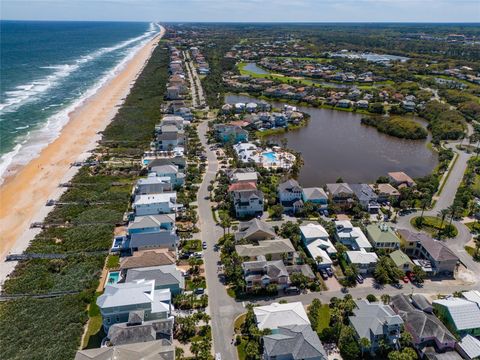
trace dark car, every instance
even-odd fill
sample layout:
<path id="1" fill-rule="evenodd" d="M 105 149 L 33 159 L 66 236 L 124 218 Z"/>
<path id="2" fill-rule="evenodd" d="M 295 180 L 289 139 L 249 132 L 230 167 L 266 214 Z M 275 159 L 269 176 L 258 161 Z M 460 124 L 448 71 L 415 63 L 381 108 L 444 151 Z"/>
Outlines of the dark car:
<path id="1" fill-rule="evenodd" d="M 204 288 L 196 288 L 194 291 L 195 294 L 198 295 L 204 294 L 205 290 Z"/>
<path id="2" fill-rule="evenodd" d="M 300 289 L 294 286 L 290 286 L 290 287 L 285 288 L 285 293 L 288 294 L 300 294 Z"/>
<path id="3" fill-rule="evenodd" d="M 360 284 L 362 284 L 364 281 L 364 279 L 359 273 L 356 277 L 357 282 Z"/>
<path id="4" fill-rule="evenodd" d="M 327 273 L 326 271 L 322 269 L 321 271 L 320 269 L 320 274 L 323 280 L 327 280 L 329 278 Z"/>
<path id="5" fill-rule="evenodd" d="M 329 277 L 333 277 L 334 274 L 332 269 L 333 268 L 330 267 L 326 268 L 326 271 Z"/>

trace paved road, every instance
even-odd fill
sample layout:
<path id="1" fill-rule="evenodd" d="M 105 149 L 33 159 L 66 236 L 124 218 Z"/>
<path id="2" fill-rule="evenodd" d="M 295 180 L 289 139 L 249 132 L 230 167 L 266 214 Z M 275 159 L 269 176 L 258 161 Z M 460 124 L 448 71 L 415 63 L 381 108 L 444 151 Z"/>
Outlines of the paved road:
<path id="1" fill-rule="evenodd" d="M 221 229 L 215 223 L 211 209 L 212 205 L 210 201 L 205 199 L 209 195 L 208 188 L 211 180 L 214 180 L 218 169 L 218 163 L 215 153 L 209 149 L 207 144 L 206 133 L 208 129 L 208 121 L 204 121 L 198 127 L 198 132 L 202 145 L 205 146 L 208 164 L 207 170 L 197 195 L 199 220 L 198 224 L 200 231 L 200 238 L 207 243 L 207 249 L 204 253 L 207 287 L 209 298 L 209 308 L 212 321 L 212 332 L 214 349 L 216 353 L 220 353 L 223 359 L 237 359 L 237 355 L 235 347 L 231 343 L 233 336 L 233 320 L 244 311 L 242 305 L 234 300 L 227 294 L 225 286 L 219 280 L 217 270 L 220 259 L 220 253 L 213 250 L 214 245 L 223 233 Z"/>

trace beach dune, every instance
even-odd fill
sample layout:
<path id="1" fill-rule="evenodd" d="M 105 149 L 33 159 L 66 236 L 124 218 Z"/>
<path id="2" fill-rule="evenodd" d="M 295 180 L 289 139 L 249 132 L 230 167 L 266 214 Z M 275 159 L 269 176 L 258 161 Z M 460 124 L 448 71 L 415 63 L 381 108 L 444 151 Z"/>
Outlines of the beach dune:
<path id="1" fill-rule="evenodd" d="M 162 26 L 160 34 L 150 41 L 142 48 L 136 54 L 115 77 L 106 84 L 94 95 L 88 99 L 78 108 L 69 115 L 70 119 L 61 132 L 58 138 L 46 147 L 37 158 L 33 159 L 13 175 L 6 179 L 0 187 L 0 260 L 3 264 L 5 256 L 11 252 L 19 252 L 25 250 L 36 231 L 29 228 L 32 221 L 41 221 L 48 213 L 51 208 L 45 208 L 45 202 L 51 198 L 58 198 L 62 191 L 58 186 L 62 182 L 72 177 L 77 169 L 71 168 L 70 163 L 86 158 L 90 150 L 94 149 L 100 137 L 97 133 L 105 129 L 116 113 L 118 108 L 146 63 L 159 40 L 164 34 L 165 30 Z M 0 268 L 0 284 L 2 284 L 9 266 L 2 264 Z"/>

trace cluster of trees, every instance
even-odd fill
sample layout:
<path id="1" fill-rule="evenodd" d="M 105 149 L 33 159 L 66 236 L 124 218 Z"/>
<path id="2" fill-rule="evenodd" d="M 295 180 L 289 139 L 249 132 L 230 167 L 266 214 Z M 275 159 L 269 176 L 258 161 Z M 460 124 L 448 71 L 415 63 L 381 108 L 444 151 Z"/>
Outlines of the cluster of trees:
<path id="1" fill-rule="evenodd" d="M 105 164 L 83 168 L 72 180 L 73 185 L 61 198 L 61 202 L 73 202 L 68 205 L 55 207 L 45 221 L 51 223 L 67 223 L 68 227 L 43 230 L 32 242 L 27 252 L 58 253 L 85 250 L 107 250 L 116 223 L 120 221 L 130 198 L 131 184 L 137 178 L 139 166 L 130 165 L 132 157 L 139 160 L 144 149 L 148 149 L 154 127 L 160 116 L 160 105 L 163 100 L 168 73 L 168 56 L 165 48 L 159 46 L 155 50 L 115 117 L 105 131 L 100 151 L 108 156 L 129 157 L 128 164 L 111 169 Z M 36 358 L 72 358 L 78 348 L 86 319 L 86 306 L 94 300 L 94 296 L 106 255 L 83 256 L 79 254 L 59 260 L 33 260 L 21 262 L 13 274 L 4 285 L 4 292 L 35 294 L 56 291 L 80 291 L 79 295 L 67 295 L 49 299 L 29 299 L 0 302 L 0 347 L 5 358 L 12 359 L 31 358 L 33 348 Z M 113 183 L 124 183 L 124 186 L 112 186 Z M 91 201 L 96 203 L 94 210 L 90 205 Z"/>
<path id="2" fill-rule="evenodd" d="M 388 118 L 372 117 L 364 117 L 360 120 L 362 124 L 372 126 L 376 128 L 381 132 L 395 137 L 409 139 L 413 140 L 424 139 L 427 137 L 428 133 L 424 127 L 413 120 L 408 118 L 404 117 L 393 116 Z"/>
<path id="3" fill-rule="evenodd" d="M 247 307 L 247 311 L 244 322 L 241 326 L 240 330 L 242 334 L 237 336 L 235 345 L 238 346 L 243 343 L 245 356 L 245 360 L 261 360 L 263 352 L 262 336 L 272 334 L 270 329 L 259 330 L 256 324 L 255 315 L 253 311 L 253 307 L 250 303 Z"/>
<path id="4" fill-rule="evenodd" d="M 197 312 L 190 316 L 176 318 L 174 333 L 176 339 L 183 343 L 191 342 L 190 351 L 194 354 L 195 359 L 204 360 L 210 359 L 211 355 L 211 348 L 212 344 L 211 329 L 209 325 L 198 326 L 199 322 L 202 321 L 207 324 L 210 320 L 210 316 L 204 312 Z M 176 360 L 185 360 L 183 348 L 176 348 Z"/>
<path id="5" fill-rule="evenodd" d="M 450 108 L 450 105 L 439 102 L 439 101 L 434 100 L 428 102 L 423 110 L 420 111 L 420 115 L 426 119 L 429 123 L 428 127 L 432 133 L 432 142 L 437 144 L 441 140 L 446 140 L 459 139 L 464 135 L 465 125 L 465 120 L 462 114 L 457 110 Z"/>

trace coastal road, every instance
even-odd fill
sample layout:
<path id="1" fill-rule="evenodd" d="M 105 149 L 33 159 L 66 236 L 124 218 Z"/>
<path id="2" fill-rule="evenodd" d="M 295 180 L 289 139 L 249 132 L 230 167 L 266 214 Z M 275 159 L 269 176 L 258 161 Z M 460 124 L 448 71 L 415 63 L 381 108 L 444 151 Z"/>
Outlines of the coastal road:
<path id="1" fill-rule="evenodd" d="M 197 194 L 200 236 L 201 240 L 207 242 L 207 248 L 204 252 L 204 259 L 206 275 L 207 289 L 209 296 L 209 305 L 212 327 L 213 344 L 215 352 L 221 354 L 222 359 L 237 359 L 237 353 L 235 348 L 232 343 L 233 335 L 233 320 L 244 311 L 242 305 L 227 294 L 225 286 L 220 282 L 217 271 L 220 260 L 220 253 L 213 250 L 217 241 L 223 234 L 222 230 L 217 226 L 212 213 L 212 203 L 206 198 L 210 195 L 208 189 L 210 181 L 214 180 L 218 169 L 218 162 L 215 153 L 208 148 L 206 135 L 208 128 L 208 121 L 204 121 L 198 127 L 198 133 L 202 144 L 206 150 L 208 164 L 205 176 Z"/>

